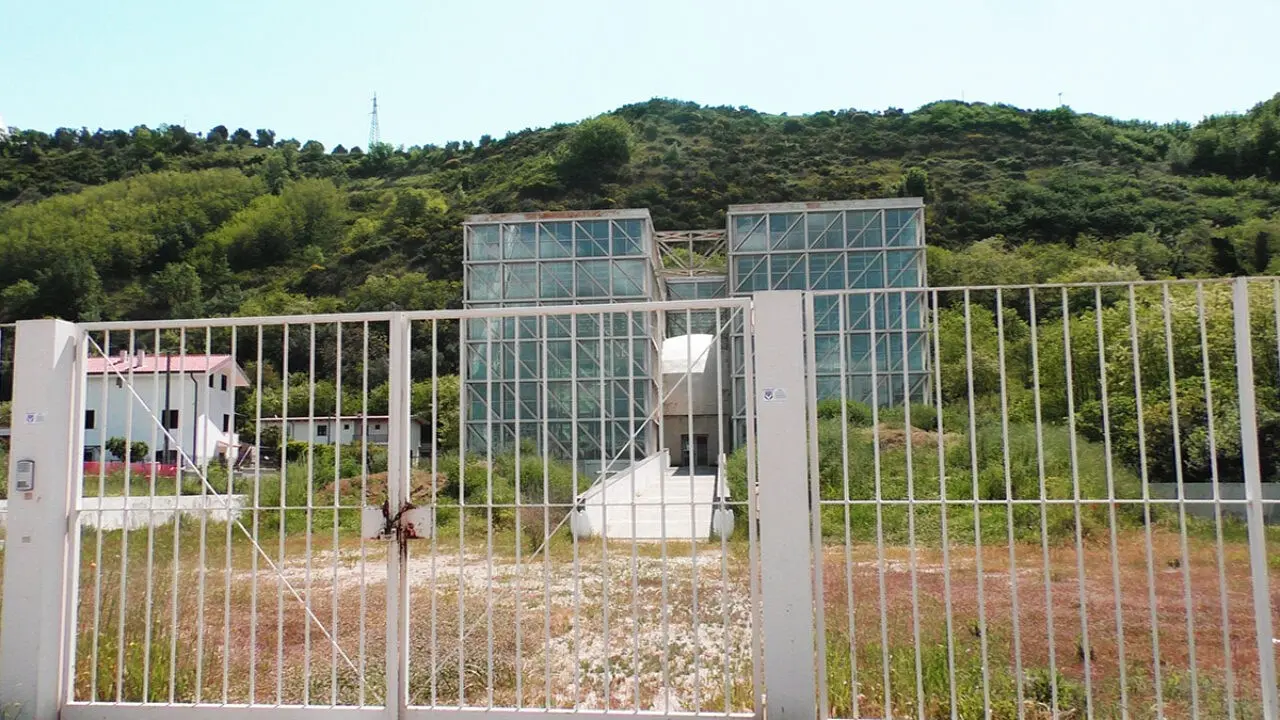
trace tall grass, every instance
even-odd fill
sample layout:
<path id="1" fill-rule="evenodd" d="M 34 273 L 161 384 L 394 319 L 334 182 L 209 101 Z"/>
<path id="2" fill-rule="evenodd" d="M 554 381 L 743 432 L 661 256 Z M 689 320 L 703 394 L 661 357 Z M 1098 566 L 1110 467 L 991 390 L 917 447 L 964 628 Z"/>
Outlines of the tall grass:
<path id="1" fill-rule="evenodd" d="M 1069 428 L 1059 425 L 1042 425 L 1038 436 L 1035 423 L 1009 423 L 1007 436 L 999 423 L 983 422 L 973 431 L 952 432 L 944 425 L 941 452 L 937 433 L 916 429 L 908 433 L 900 421 L 888 420 L 875 428 L 843 423 L 838 417 L 818 420 L 818 470 L 824 535 L 843 536 L 846 520 L 854 528 L 873 528 L 880 517 L 886 543 L 907 543 L 910 539 L 907 501 L 914 501 L 915 542 L 934 543 L 941 539 L 941 500 L 948 501 L 948 537 L 955 542 L 974 542 L 976 526 L 980 524 L 983 542 L 1007 540 L 1007 507 L 1003 504 L 980 504 L 975 521 L 974 501 L 1033 500 L 1074 500 L 1077 490 L 1082 503 L 1079 522 L 1085 538 L 1104 530 L 1108 522 L 1107 498 L 1141 499 L 1141 483 L 1132 471 L 1108 460 L 1104 447 L 1075 436 L 1074 449 Z M 1040 540 L 1041 507 L 1036 503 L 1013 506 L 1014 540 Z M 1071 504 L 1051 504 L 1045 509 L 1047 533 L 1056 540 L 1073 536 L 1077 511 Z M 728 460 L 728 475 L 734 497 L 746 497 L 746 450 L 739 449 Z M 1142 521 L 1142 509 L 1136 505 L 1119 505 L 1118 520 L 1129 525 Z M 760 477 L 760 483 L 778 480 Z"/>

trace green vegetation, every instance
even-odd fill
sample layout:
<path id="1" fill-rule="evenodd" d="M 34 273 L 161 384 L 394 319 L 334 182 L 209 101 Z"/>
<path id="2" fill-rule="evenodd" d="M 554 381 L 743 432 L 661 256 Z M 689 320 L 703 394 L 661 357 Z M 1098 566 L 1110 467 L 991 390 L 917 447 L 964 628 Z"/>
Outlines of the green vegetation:
<path id="1" fill-rule="evenodd" d="M 1280 228 L 1275 212 L 1280 202 L 1280 95 L 1241 115 L 1162 125 L 1079 114 L 1067 109 L 1029 111 L 1001 105 L 936 102 L 912 112 L 845 110 L 793 117 L 658 99 L 627 106 L 585 122 L 437 146 L 338 148 L 219 126 L 200 134 L 175 125 L 117 130 L 20 130 L 0 146 L 0 316 L 125 319 L 236 312 L 445 307 L 458 303 L 461 272 L 461 219 L 467 213 L 648 206 L 659 228 L 721 227 L 730 203 L 905 195 L 925 195 L 934 284 L 987 279 L 1022 282 L 1084 274 L 1179 276 L 1264 272 L 1272 263 Z"/>

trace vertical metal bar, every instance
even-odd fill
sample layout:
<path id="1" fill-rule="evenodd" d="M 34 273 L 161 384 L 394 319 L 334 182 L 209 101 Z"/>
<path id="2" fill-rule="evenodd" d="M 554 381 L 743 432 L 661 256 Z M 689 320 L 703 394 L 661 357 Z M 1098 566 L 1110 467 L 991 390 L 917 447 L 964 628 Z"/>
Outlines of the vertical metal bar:
<path id="1" fill-rule="evenodd" d="M 103 427 L 98 431 L 99 439 L 99 462 L 97 503 L 98 509 L 97 514 L 94 569 L 94 608 L 91 657 L 90 700 L 95 702 L 101 700 L 98 691 L 99 659 L 102 595 L 102 576 L 103 514 L 106 485 L 107 452 L 105 444 L 107 432 L 106 421 L 109 411 L 109 400 L 108 387 L 111 380 L 111 356 L 110 331 L 105 331 L 101 348 L 104 365 L 101 383 L 99 411 L 103 414 Z M 177 545 L 175 542 L 175 568 L 176 566 Z M 79 422 L 83 424 L 85 419 L 81 418 Z"/>
<path id="2" fill-rule="evenodd" d="M 857 296 L 838 295 L 837 317 L 840 379 L 841 464 L 843 496 L 842 500 L 847 614 L 850 667 L 849 683 L 853 718 L 860 717 L 860 705 L 861 693 L 859 689 L 856 620 L 856 599 L 853 575 L 853 555 L 852 518 L 848 409 L 849 399 L 848 380 L 849 376 L 847 339 L 849 332 L 847 325 L 846 308 L 850 299 Z M 874 363 L 874 341 L 871 350 Z M 818 654 L 825 659 L 825 651 Z"/>
<path id="3" fill-rule="evenodd" d="M 207 569 L 207 513 L 202 510 L 200 516 L 199 566 L 198 570 L 196 666 L 195 681 L 195 703 L 203 702 L 205 618 L 205 593 Z M 208 484 L 209 437 L 208 420 L 201 421 L 199 410 L 192 412 L 193 434 L 193 471 L 200 481 L 200 494 L 202 506 L 207 509 L 209 503 Z M 204 409 L 205 417 L 210 418 L 212 414 L 209 402 L 209 390 L 213 381 L 212 360 L 211 328 L 205 325 L 204 360 L 204 376 L 200 391 L 203 397 L 200 407 Z"/>
<path id="4" fill-rule="evenodd" d="M 330 633 L 333 640 L 330 644 L 330 705 L 338 705 L 338 663 L 339 611 L 340 597 L 338 571 L 340 550 L 339 543 L 340 510 L 343 487 L 341 480 L 341 448 L 344 440 L 342 371 L 343 353 L 343 323 L 339 320 L 335 324 L 335 395 L 334 424 L 329 434 L 334 444 L 334 465 L 332 498 L 331 589 L 331 602 Z M 360 452 L 365 452 L 362 446 Z"/>
<path id="5" fill-rule="evenodd" d="M 161 408 L 159 371 L 160 357 L 160 331 L 154 331 L 152 337 L 154 351 L 153 356 L 157 371 L 152 376 L 152 399 L 153 417 L 147 419 L 151 427 L 150 444 L 152 455 L 149 471 L 149 489 L 150 501 L 148 505 L 146 590 L 144 630 L 142 696 L 144 701 L 151 700 L 151 664 L 153 628 L 154 594 L 155 523 L 154 518 L 157 494 L 158 434 L 157 426 L 163 424 L 163 417 L 158 420 L 154 416 L 154 412 Z"/>
<path id="6" fill-rule="evenodd" d="M 609 567 L 608 544 L 608 502 L 607 489 L 608 475 L 611 470 L 610 463 L 602 468 L 600 476 L 601 490 L 601 526 L 600 530 L 601 542 L 602 624 L 602 635 L 608 647 L 610 635 Z M 608 425 L 606 419 L 606 382 L 605 378 L 606 356 L 605 334 L 604 330 L 605 316 L 602 312 L 599 317 L 599 343 L 598 354 L 600 398 L 599 404 L 600 414 L 600 443 L 602 466 L 606 456 L 606 440 Z M 606 652 L 604 658 L 603 708 L 611 709 L 612 673 L 611 653 Z M 628 344 L 632 332 L 628 318 L 627 330 Z M 616 316 L 610 315 L 611 321 Z M 613 376 L 612 367 L 609 374 Z"/>
<path id="7" fill-rule="evenodd" d="M 261 436 L 262 414 L 262 389 L 264 329 L 260 323 L 257 327 L 257 337 L 255 379 L 255 426 L 254 449 L 254 472 L 252 510 L 252 542 L 258 544 L 261 498 L 262 440 Z M 249 674 L 248 705 L 256 705 L 258 598 L 258 552 L 252 552 L 251 557 L 250 624 L 249 633 Z M 280 432 L 284 432 L 283 421 Z"/>
<path id="8" fill-rule="evenodd" d="M 578 381 L 580 369 L 578 358 L 579 328 L 579 315 L 570 315 L 570 352 L 571 398 L 570 402 L 571 426 L 571 452 L 572 456 L 571 473 L 572 493 L 569 514 L 576 512 L 578 500 L 580 496 L 579 483 L 579 464 L 582 456 L 579 437 L 580 426 L 579 415 Z M 573 594 L 573 608 L 572 629 L 573 639 L 574 673 L 572 684 L 573 692 L 573 703 L 576 708 L 581 698 L 581 627 L 580 623 L 581 603 L 581 571 L 577 533 L 571 531 Z"/>
<path id="9" fill-rule="evenodd" d="M 694 666 L 693 689 L 693 708 L 695 713 L 701 712 L 701 643 L 698 595 L 699 571 L 697 548 L 697 518 L 695 480 L 697 460 L 697 438 L 693 422 L 693 411 L 694 397 L 692 381 L 692 367 L 694 359 L 692 355 L 692 311 L 686 308 L 686 352 L 685 375 L 687 406 L 687 428 L 689 440 L 687 461 L 689 466 L 691 586 L 691 616 L 694 640 L 693 644 Z"/>
<path id="10" fill-rule="evenodd" d="M 466 412 L 466 382 L 459 382 L 460 406 L 463 410 L 464 421 L 460 425 L 460 432 L 458 456 L 459 469 L 458 494 L 458 548 L 457 552 L 458 586 L 457 596 L 458 626 L 457 675 L 459 679 L 458 688 L 458 706 L 465 706 L 465 589 L 463 569 L 465 550 L 465 522 L 467 510 L 465 490 L 467 422 L 470 417 Z M 459 323 L 460 371 L 467 372 L 467 346 L 468 334 L 465 329 L 465 323 Z M 486 337 L 492 332 L 493 319 L 483 319 Z M 492 373 L 492 358 L 485 358 L 485 373 Z M 486 412 L 491 412 L 490 405 L 492 398 L 486 398 Z"/>
<path id="11" fill-rule="evenodd" d="M 716 495 L 722 494 L 719 507 L 729 508 L 728 498 L 727 463 L 724 443 L 723 362 L 721 350 L 725 345 L 725 327 L 723 323 L 721 310 L 718 306 L 714 311 L 715 321 L 714 340 L 715 344 L 716 396 L 717 454 L 717 480 L 725 478 L 724 487 L 717 484 Z M 730 584 L 728 572 L 728 533 L 723 527 L 720 533 L 721 567 L 721 603 L 722 619 L 721 632 L 728 638 L 730 630 L 729 607 Z M 732 688 L 731 684 L 732 644 L 725 642 L 722 668 L 723 678 L 724 714 L 729 714 L 732 708 L 731 704 Z"/>
<path id="12" fill-rule="evenodd" d="M 758 714 L 764 713 L 764 677 L 763 644 L 766 631 L 763 619 L 762 584 L 762 551 L 760 545 L 760 490 L 758 486 L 758 464 L 756 435 L 759 429 L 756 407 L 756 367 L 754 353 L 754 337 L 756 325 L 753 300 L 751 307 L 738 310 L 743 328 L 743 343 L 746 459 L 747 472 L 749 573 L 752 615 L 752 675 L 754 708 Z"/>
<path id="13" fill-rule="evenodd" d="M 522 349 L 521 327 L 523 318 L 516 317 L 514 325 L 514 332 L 512 341 L 514 366 L 512 385 L 514 400 L 514 484 L 515 564 L 513 581 L 515 638 L 515 705 L 517 709 L 523 708 L 523 652 L 522 619 L 524 612 L 523 592 L 522 553 L 523 536 L 522 519 L 523 504 L 522 499 L 523 492 L 521 455 L 523 440 L 521 422 L 522 408 L 521 385 Z"/>
<path id="14" fill-rule="evenodd" d="M 118 601 L 115 682 L 115 700 L 118 704 L 124 699 L 123 690 L 125 655 L 125 633 L 127 597 L 128 563 L 128 539 L 131 528 L 131 491 L 132 475 L 133 417 L 134 402 L 129 393 L 124 393 L 126 405 L 125 417 L 124 498 L 124 508 L 122 512 L 122 528 L 120 540 L 120 584 Z M 134 387 L 134 357 L 136 337 L 134 331 L 130 330 L 127 335 L 126 357 L 129 363 L 126 380 L 130 388 Z M 103 380 L 104 384 L 108 382 L 110 376 L 104 373 Z M 104 412 L 103 432 L 106 432 L 106 416 Z"/>
<path id="15" fill-rule="evenodd" d="M 1060 716 L 1059 696 L 1052 578 L 1047 511 L 1048 504 L 1043 425 L 1038 337 L 1038 318 L 1035 286 L 1028 289 L 1028 309 L 1032 370 L 1032 381 L 1036 450 L 1037 476 L 1039 488 L 1039 508 L 1042 564 L 1044 569 L 1045 614 L 1050 684 L 1050 710 L 1055 720 Z M 1069 317 L 1064 315 L 1063 322 L 1069 322 Z"/>
<path id="16" fill-rule="evenodd" d="M 179 505 L 184 471 L 191 457 L 183 448 L 182 417 L 187 416 L 186 391 L 186 327 L 179 330 L 179 374 L 178 411 L 174 412 L 176 416 L 172 434 L 176 439 L 176 464 L 174 490 L 175 508 Z M 173 572 L 171 594 L 171 612 L 169 678 L 169 704 L 175 703 L 176 698 L 176 683 L 178 660 L 177 650 L 178 626 L 178 592 L 180 578 L 181 540 L 179 515 L 175 509 L 175 517 L 173 535 Z M 171 380 L 171 373 L 166 373 L 166 384 Z M 194 423 L 193 417 L 189 421 Z"/>
<path id="17" fill-rule="evenodd" d="M 986 622 L 983 554 L 977 442 L 976 405 L 973 359 L 971 298 L 970 291 L 966 287 L 963 297 L 968 423 L 971 487 L 974 520 L 975 564 L 978 613 L 978 627 L 981 655 L 983 702 L 986 714 L 989 718 L 991 709 L 988 643 L 988 635 Z"/>
<path id="18" fill-rule="evenodd" d="M 632 633 L 632 653 L 634 710 L 638 713 L 641 709 L 640 661 L 639 566 L 638 549 L 636 486 L 636 442 L 635 406 L 636 402 L 634 368 L 636 358 L 632 357 L 633 342 L 634 312 L 627 312 L 628 326 L 627 353 L 628 362 L 629 439 L 629 482 L 630 494 L 628 502 L 630 511 L 631 531 L 631 556 L 630 560 Z"/>
<path id="19" fill-rule="evenodd" d="M 285 567 L 286 519 L 288 512 L 287 468 L 289 464 L 288 445 L 291 415 L 289 403 L 289 384 L 290 376 L 289 353 L 289 325 L 286 321 L 282 326 L 282 392 L 281 407 L 284 418 L 282 422 L 280 458 L 278 537 L 278 554 L 277 567 Z M 283 704 L 284 644 L 284 577 L 276 572 L 277 596 L 276 660 L 276 705 Z"/>
<path id="20" fill-rule="evenodd" d="M 911 411 L 911 387 L 907 305 L 908 293 L 902 290 L 900 297 L 901 352 L 905 435 L 905 463 L 907 490 L 909 565 L 911 592 L 911 603 L 917 714 L 919 720 L 925 720 L 925 702 L 921 647 L 922 647 L 916 538 L 916 503 L 913 460 L 913 431 Z"/>
<path id="21" fill-rule="evenodd" d="M 431 590 L 430 603 L 430 636 L 431 640 L 430 663 L 431 670 L 430 685 L 430 704 L 434 707 L 438 702 L 438 679 L 440 664 L 438 654 L 438 607 L 437 590 L 438 570 L 437 566 L 439 523 L 436 519 L 439 508 L 437 492 L 437 481 L 439 469 L 438 461 L 439 409 L 439 375 L 438 360 L 439 356 L 438 323 L 434 318 L 431 322 L 432 373 L 431 470 L 431 497 L 433 529 L 431 535 L 430 586 Z M 459 368 L 459 386 L 465 385 L 465 368 Z M 467 321 L 459 320 L 460 336 Z M 519 668 L 519 653 L 517 653 L 517 668 Z M 524 674 L 518 670 L 517 679 Z"/>
<path id="22" fill-rule="evenodd" d="M 232 454 L 227 463 L 228 483 L 225 493 L 227 516 L 225 522 L 224 600 L 223 615 L 222 664 L 223 665 L 222 704 L 227 704 L 229 700 L 230 682 L 230 625 L 231 603 L 232 547 L 233 507 L 235 468 L 239 442 L 232 444 L 231 439 L 236 436 L 235 429 L 235 396 L 239 372 L 238 349 L 237 345 L 238 333 L 236 326 L 231 326 L 231 361 L 228 369 L 229 417 L 225 435 L 228 452 Z"/>
<path id="23" fill-rule="evenodd" d="M 1231 629 L 1224 543 L 1220 479 L 1218 466 L 1214 406 L 1204 292 L 1203 283 L 1196 283 L 1197 312 L 1204 386 L 1209 458 L 1213 492 L 1216 561 L 1218 572 L 1219 598 L 1223 644 L 1223 651 L 1227 690 L 1228 718 L 1235 720 L 1235 685 L 1231 639 Z"/>
<path id="24" fill-rule="evenodd" d="M 501 410 L 501 388 L 495 401 L 493 378 L 496 368 L 502 368 L 505 380 L 505 365 L 502 361 L 505 357 L 505 319 L 499 319 L 499 326 L 504 341 L 499 349 L 499 358 L 494 357 L 493 332 L 486 336 L 486 355 L 488 359 L 488 371 L 486 377 L 486 392 L 488 399 L 488 410 L 485 421 L 486 435 L 486 469 L 485 522 L 486 549 L 485 620 L 487 641 L 486 701 L 488 707 L 492 710 L 494 695 L 494 634 L 493 617 L 494 609 L 493 586 L 493 540 L 494 504 L 493 483 L 494 447 L 495 443 L 493 421 L 496 407 Z M 513 324 L 518 325 L 519 318 L 515 318 Z M 466 683 L 461 678 L 459 683 Z"/>
<path id="25" fill-rule="evenodd" d="M 670 638 L 668 577 L 669 573 L 668 559 L 666 483 L 664 478 L 659 487 L 660 537 L 661 569 L 661 603 L 660 607 L 662 640 L 661 656 L 662 678 L 662 707 L 668 710 L 671 706 Z M 658 384 L 658 403 L 661 408 L 667 397 L 663 373 L 656 373 Z M 664 334 L 667 326 L 666 313 L 660 309 L 657 313 L 657 329 Z M 665 413 L 659 412 L 658 416 L 659 438 L 665 437 Z M 661 368 L 661 339 L 657 348 L 659 371 Z"/>
<path id="26" fill-rule="evenodd" d="M 1233 283 L 1232 303 L 1234 322 L 1236 371 L 1241 433 L 1241 449 L 1247 502 L 1249 544 L 1256 640 L 1258 648 L 1263 717 L 1274 720 L 1278 712 L 1276 673 L 1269 570 L 1267 562 L 1267 544 L 1258 441 L 1257 416 L 1248 279 L 1236 278 Z"/>
<path id="27" fill-rule="evenodd" d="M 1063 287 L 1061 293 L 1066 401 L 1068 437 L 1073 497 L 1073 514 L 1078 587 L 1078 601 L 1081 629 L 1081 655 L 1083 659 L 1086 708 L 1086 718 L 1093 720 L 1092 663 L 1092 650 L 1089 637 L 1088 602 L 1085 584 L 1085 574 L 1081 495 L 1080 488 L 1074 392 L 1073 355 L 1071 340 L 1071 317 L 1068 289 Z"/>
<path id="28" fill-rule="evenodd" d="M 754 302 L 756 328 L 772 340 L 771 352 L 760 355 L 759 364 L 762 404 L 757 420 L 760 444 L 758 458 L 762 474 L 770 479 L 759 487 L 761 522 L 761 567 L 770 579 L 764 586 L 763 629 L 768 652 L 764 658 L 770 712 L 784 717 L 817 718 L 811 561 L 796 557 L 794 539 L 808 535 L 810 519 L 807 493 L 795 484 L 805 482 L 807 458 L 805 439 L 798 431 L 806 427 L 804 402 L 789 395 L 804 387 L 802 293 L 795 291 L 757 293 Z"/>
<path id="29" fill-rule="evenodd" d="M 815 601 L 814 629 L 817 647 L 815 672 L 817 684 L 818 719 L 825 720 L 829 717 L 830 704 L 826 674 L 826 655 L 825 598 L 823 577 L 825 558 L 822 536 L 822 501 L 820 489 L 817 404 L 816 320 L 812 293 L 805 293 L 803 306 L 805 350 L 805 386 L 808 472 L 807 476 L 810 511 L 810 539 L 813 562 L 812 584 Z M 843 461 L 847 468 L 847 455 Z"/>
<path id="30" fill-rule="evenodd" d="M 550 466 L 550 443 L 549 418 L 550 402 L 548 316 L 543 314 L 540 318 L 540 334 L 542 354 L 541 363 L 542 386 L 541 390 L 543 447 L 542 452 L 543 480 L 543 495 L 542 499 L 544 538 L 542 543 L 549 544 L 551 535 L 549 478 Z M 551 622 L 551 569 L 549 548 L 543 547 L 543 614 L 545 639 L 544 656 L 544 694 L 545 708 L 550 711 L 552 699 L 552 680 L 551 665 L 552 645 Z"/>
<path id="31" fill-rule="evenodd" d="M 307 612 L 304 618 L 304 642 L 302 696 L 302 705 L 310 705 L 312 649 L 311 644 L 312 574 L 313 548 L 313 515 L 314 501 L 313 488 L 315 480 L 315 451 L 316 430 L 315 407 L 316 324 L 312 321 L 309 326 L 307 427 L 308 427 L 305 518 L 306 526 L 304 537 L 305 558 L 304 573 L 304 601 Z"/>
<path id="32" fill-rule="evenodd" d="M 939 484 L 940 529 L 944 588 L 943 592 L 947 653 L 947 677 L 951 720 L 958 720 L 958 689 L 956 684 L 953 601 L 951 578 L 948 517 L 949 497 L 946 480 L 945 434 L 943 404 L 939 318 L 939 294 L 935 289 L 932 293 L 932 329 L 935 395 L 937 423 L 936 434 Z"/>
<path id="33" fill-rule="evenodd" d="M 880 362 L 877 321 L 878 312 L 877 295 L 873 292 L 868 294 L 870 310 L 871 364 L 871 401 L 874 484 L 874 500 L 876 523 L 877 576 L 881 639 L 883 706 L 884 717 L 888 720 L 892 719 L 892 690 L 887 616 L 888 610 L 885 565 L 882 471 L 882 462 L 880 440 L 879 408 L 880 404 L 878 371 Z M 890 336 L 885 333 L 886 365 L 890 349 L 888 340 Z M 884 300 L 887 315 L 887 295 L 880 295 Z"/>
<path id="34" fill-rule="evenodd" d="M 1118 670 L 1121 687 L 1121 713 L 1123 718 L 1129 718 L 1126 646 L 1123 618 L 1121 585 L 1118 552 L 1118 525 L 1114 475 L 1105 344 L 1102 315 L 1103 310 L 1101 286 L 1094 286 L 1095 307 L 1094 311 L 1101 399 L 1110 540 L 1110 549 L 1115 610 Z"/>
<path id="35" fill-rule="evenodd" d="M 1132 283 L 1128 285 L 1128 313 L 1134 385 L 1135 403 L 1144 522 L 1145 553 L 1148 597 L 1152 639 L 1153 675 L 1157 718 L 1164 715 L 1164 692 L 1162 676 L 1162 663 L 1160 650 L 1157 602 L 1155 584 L 1154 555 L 1151 530 L 1152 518 L 1150 500 L 1149 468 L 1145 436 L 1144 400 L 1142 388 L 1140 348 L 1137 323 L 1135 287 Z"/>
<path id="36" fill-rule="evenodd" d="M 1184 605 L 1191 691 L 1191 718 L 1200 718 L 1199 695 L 1199 684 L 1196 647 L 1196 636 L 1191 584 L 1190 558 L 1187 533 L 1186 501 L 1183 471 L 1183 455 L 1181 443 L 1176 364 L 1173 349 L 1174 338 L 1172 325 L 1171 302 L 1168 282 L 1161 285 L 1162 313 L 1165 347 L 1165 356 L 1168 372 L 1171 430 L 1174 458 L 1174 469 L 1178 506 L 1180 563 L 1183 577 Z"/>
<path id="37" fill-rule="evenodd" d="M 361 478 L 360 503 L 361 509 L 369 503 L 368 490 L 368 404 L 369 390 L 368 386 L 369 374 L 369 322 L 364 320 L 362 328 L 361 371 L 361 410 L 359 424 L 362 451 L 361 462 Z M 366 703 L 367 682 L 365 677 L 367 656 L 366 641 L 367 607 L 367 586 L 368 542 L 361 532 L 360 549 L 360 606 L 359 629 L 359 669 L 358 704 L 363 707 Z M 389 700 L 386 707 L 391 707 Z"/>
<path id="38" fill-rule="evenodd" d="M 1002 466 L 1005 483 L 1005 500 L 1009 557 L 1010 588 L 1012 633 L 1018 718 L 1025 718 L 1019 596 L 1018 591 L 1018 570 L 1014 524 L 1013 491 L 1010 454 L 1008 417 L 1008 390 L 1003 295 L 1003 290 L 997 287 L 995 296 L 997 329 L 997 345 L 1000 374 L 1001 430 Z"/>

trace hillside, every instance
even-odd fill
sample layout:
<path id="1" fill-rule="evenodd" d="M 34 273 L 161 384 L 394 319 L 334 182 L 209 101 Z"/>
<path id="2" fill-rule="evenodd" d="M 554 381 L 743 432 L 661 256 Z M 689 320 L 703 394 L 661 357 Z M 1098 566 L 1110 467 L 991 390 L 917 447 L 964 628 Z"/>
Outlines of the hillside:
<path id="1" fill-rule="evenodd" d="M 49 315 L 75 319 L 126 319 L 219 314 L 446 307 L 459 303 L 461 269 L 460 220 L 469 213 L 638 206 L 650 208 L 658 228 L 723 227 L 725 208 L 732 203 L 868 197 L 899 194 L 926 195 L 931 279 L 941 283 L 1240 274 L 1280 270 L 1280 103 L 1279 94 L 1243 115 L 1212 117 L 1194 126 L 1121 121 L 1061 109 L 1031 112 L 1008 106 L 938 101 L 913 112 L 847 110 L 794 117 L 655 99 L 579 123 L 436 147 L 350 149 L 277 138 L 273 131 L 217 128 L 196 135 L 179 126 L 137 127 L 130 131 L 20 130 L 0 146 L 0 320 Z"/>

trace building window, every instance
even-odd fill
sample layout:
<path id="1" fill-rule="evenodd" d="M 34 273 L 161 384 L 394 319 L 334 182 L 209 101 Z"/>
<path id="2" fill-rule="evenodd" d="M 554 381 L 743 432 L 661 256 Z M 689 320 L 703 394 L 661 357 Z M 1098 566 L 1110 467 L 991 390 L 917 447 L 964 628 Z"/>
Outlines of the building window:
<path id="1" fill-rule="evenodd" d="M 211 374 L 208 377 L 208 385 L 211 389 L 215 387 L 215 376 Z"/>
<path id="2" fill-rule="evenodd" d="M 227 434 L 230 430 L 230 414 L 223 414 L 222 419 L 222 432 Z"/>
<path id="3" fill-rule="evenodd" d="M 96 458 L 96 448 L 86 447 L 83 452 L 83 458 L 84 462 L 94 462 Z"/>
<path id="4" fill-rule="evenodd" d="M 85 410 L 85 429 L 95 429 L 96 425 L 96 414 L 95 410 Z"/>
<path id="5" fill-rule="evenodd" d="M 328 433 L 328 426 L 324 424 L 316 425 L 316 437 L 327 437 Z"/>
<path id="6" fill-rule="evenodd" d="M 374 430 L 382 430 L 380 422 L 379 424 L 374 424 Z"/>
<path id="7" fill-rule="evenodd" d="M 343 426 L 343 430 L 346 431 L 350 430 L 351 426 L 350 427 L 350 423 L 344 423 Z"/>
<path id="8" fill-rule="evenodd" d="M 220 376 L 221 390 L 225 392 L 228 390 L 228 376 L 224 374 Z"/>
<path id="9" fill-rule="evenodd" d="M 163 424 L 166 429 L 177 429 L 179 425 L 179 410 L 167 410 L 163 412 Z"/>

